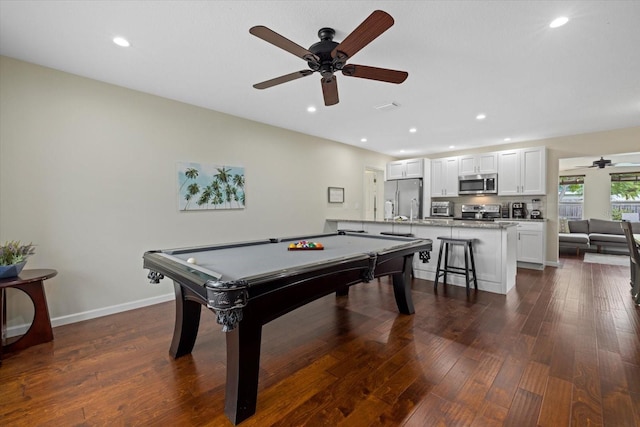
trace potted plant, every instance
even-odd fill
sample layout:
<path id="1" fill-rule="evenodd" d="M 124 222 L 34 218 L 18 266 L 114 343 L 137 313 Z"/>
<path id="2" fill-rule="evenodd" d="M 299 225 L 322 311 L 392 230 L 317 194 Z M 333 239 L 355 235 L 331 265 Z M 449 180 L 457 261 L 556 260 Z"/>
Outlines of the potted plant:
<path id="1" fill-rule="evenodd" d="M 7 241 L 0 248 L 0 279 L 17 276 L 22 270 L 28 257 L 29 256 L 35 253 L 35 246 L 31 243 L 23 245 L 20 241 Z"/>

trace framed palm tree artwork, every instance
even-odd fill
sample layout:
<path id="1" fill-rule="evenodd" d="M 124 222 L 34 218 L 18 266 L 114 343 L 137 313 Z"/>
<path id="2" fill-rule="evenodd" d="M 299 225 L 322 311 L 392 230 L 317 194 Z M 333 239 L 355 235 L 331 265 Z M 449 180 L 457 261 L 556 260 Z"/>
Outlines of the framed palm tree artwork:
<path id="1" fill-rule="evenodd" d="M 245 176 L 244 167 L 204 164 L 189 162 L 177 162 L 177 169 L 178 207 L 180 211 L 209 210 L 236 209 L 245 209 Z"/>

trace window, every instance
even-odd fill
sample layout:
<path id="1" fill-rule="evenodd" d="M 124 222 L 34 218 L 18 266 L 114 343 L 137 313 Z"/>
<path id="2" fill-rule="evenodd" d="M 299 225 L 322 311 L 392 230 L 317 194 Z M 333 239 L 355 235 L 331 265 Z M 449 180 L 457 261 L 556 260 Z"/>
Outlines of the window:
<path id="1" fill-rule="evenodd" d="M 573 175 L 571 176 L 560 176 L 559 179 L 558 205 L 559 209 L 558 217 L 573 220 L 580 220 L 583 216 L 584 190 L 584 175 Z"/>
<path id="2" fill-rule="evenodd" d="M 640 221 L 640 172 L 633 172 L 629 173 L 611 173 L 611 219 L 618 220 L 625 219 L 633 221 Z"/>

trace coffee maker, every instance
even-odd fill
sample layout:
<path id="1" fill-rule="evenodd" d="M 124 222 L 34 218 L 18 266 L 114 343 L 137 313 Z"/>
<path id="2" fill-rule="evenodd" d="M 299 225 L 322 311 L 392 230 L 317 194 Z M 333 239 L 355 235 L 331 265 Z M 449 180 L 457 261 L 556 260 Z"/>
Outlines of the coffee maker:
<path id="1" fill-rule="evenodd" d="M 522 202 L 513 202 L 511 206 L 512 214 L 512 218 L 515 219 L 522 219 L 526 218 L 527 213 L 526 208 L 526 204 Z"/>

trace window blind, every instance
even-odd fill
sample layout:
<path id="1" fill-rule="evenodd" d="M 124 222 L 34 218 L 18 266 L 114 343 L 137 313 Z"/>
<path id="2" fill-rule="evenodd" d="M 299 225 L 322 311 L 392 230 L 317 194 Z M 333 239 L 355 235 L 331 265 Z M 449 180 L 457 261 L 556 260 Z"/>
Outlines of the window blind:
<path id="1" fill-rule="evenodd" d="M 569 176 L 560 176 L 559 179 L 559 185 L 583 184 L 584 184 L 584 181 L 585 175 L 571 175 Z"/>
<path id="2" fill-rule="evenodd" d="M 632 172 L 628 173 L 610 173 L 611 181 L 614 182 L 640 182 L 640 172 Z"/>

